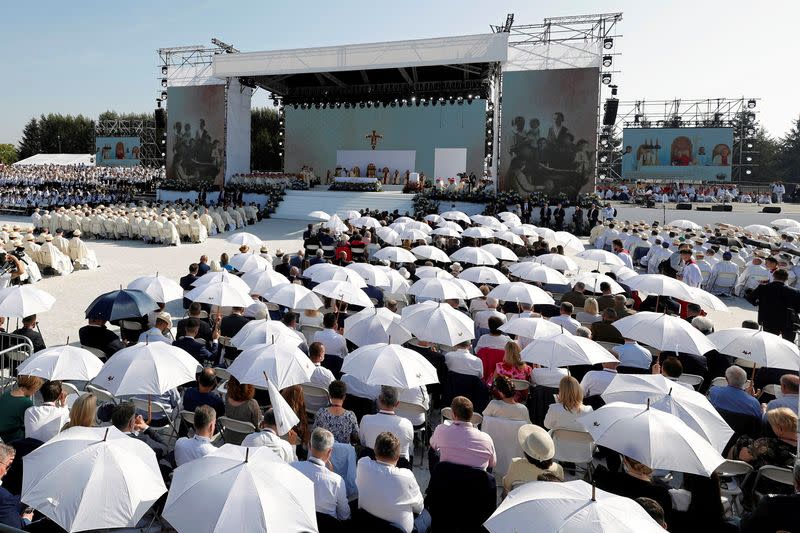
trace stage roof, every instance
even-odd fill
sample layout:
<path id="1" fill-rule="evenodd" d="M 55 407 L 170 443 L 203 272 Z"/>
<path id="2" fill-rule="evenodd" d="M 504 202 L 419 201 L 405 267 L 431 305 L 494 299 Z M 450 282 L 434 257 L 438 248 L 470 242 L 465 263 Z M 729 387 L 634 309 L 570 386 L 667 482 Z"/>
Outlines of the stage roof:
<path id="1" fill-rule="evenodd" d="M 94 154 L 67 154 L 61 153 L 59 154 L 38 154 L 16 162 L 14 165 L 26 166 L 27 165 L 52 165 L 69 166 L 82 164 L 85 166 L 95 166 Z"/>

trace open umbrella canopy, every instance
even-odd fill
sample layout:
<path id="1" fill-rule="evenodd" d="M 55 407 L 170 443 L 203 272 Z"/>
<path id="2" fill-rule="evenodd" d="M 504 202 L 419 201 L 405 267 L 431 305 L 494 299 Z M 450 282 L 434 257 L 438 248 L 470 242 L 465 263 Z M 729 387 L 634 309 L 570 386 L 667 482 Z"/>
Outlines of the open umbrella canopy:
<path id="1" fill-rule="evenodd" d="M 454 279 L 454 276 L 449 272 L 439 267 L 431 266 L 421 266 L 416 269 L 415 274 L 419 279 L 426 278 L 433 278 L 450 279 Z"/>
<path id="2" fill-rule="evenodd" d="M 103 365 L 99 358 L 87 350 L 73 346 L 66 345 L 50 347 L 37 352 L 17 366 L 17 374 L 37 376 L 47 380 L 66 380 L 89 381 L 96 377 Z"/>
<path id="3" fill-rule="evenodd" d="M 227 370 L 242 384 L 249 384 L 263 388 L 267 388 L 267 378 L 274 383 L 277 388 L 281 389 L 294 385 L 308 382 L 315 368 L 309 357 L 299 350 L 296 344 L 278 339 L 274 344 L 257 344 L 251 345 L 240 353 Z"/>
<path id="4" fill-rule="evenodd" d="M 240 272 L 244 272 L 261 271 L 272 268 L 272 264 L 265 258 L 257 254 L 251 253 L 239 253 L 230 258 L 230 265 Z"/>
<path id="5" fill-rule="evenodd" d="M 497 258 L 487 251 L 477 247 L 463 247 L 456 251 L 450 255 L 451 260 L 458 261 L 475 265 L 494 265 L 498 263 Z"/>
<path id="6" fill-rule="evenodd" d="M 417 260 L 413 253 L 403 248 L 391 246 L 379 250 L 373 254 L 373 259 L 386 260 L 396 263 L 413 263 Z"/>
<path id="7" fill-rule="evenodd" d="M 0 316 L 9 317 L 20 318 L 48 311 L 51 309 L 55 302 L 55 298 L 48 293 L 31 285 L 16 285 L 0 290 Z"/>
<path id="8" fill-rule="evenodd" d="M 247 284 L 250 289 L 250 294 L 264 295 L 269 290 L 280 285 L 285 285 L 290 283 L 287 277 L 275 271 L 270 267 L 265 270 L 249 272 L 243 275 L 241 279 Z"/>
<path id="9" fill-rule="evenodd" d="M 622 281 L 627 283 L 628 279 L 641 275 L 634 270 L 626 266 L 613 265 L 608 268 L 608 272 L 613 272 L 616 276 L 617 280 Z"/>
<path id="10" fill-rule="evenodd" d="M 777 219 L 770 222 L 771 226 L 781 229 L 790 228 L 800 228 L 800 221 L 793 219 L 783 218 L 785 219 Z"/>
<path id="11" fill-rule="evenodd" d="M 523 282 L 512 282 L 499 285 L 490 291 L 489 296 L 495 298 L 500 301 L 507 302 L 527 303 L 533 305 L 550 304 L 554 304 L 553 298 L 540 288 Z"/>
<path id="12" fill-rule="evenodd" d="M 173 280 L 157 274 L 153 276 L 146 276 L 135 279 L 128 284 L 128 289 L 140 290 L 146 293 L 155 301 L 165 303 L 183 298 L 183 290 L 179 284 Z"/>
<path id="13" fill-rule="evenodd" d="M 462 237 L 469 237 L 481 239 L 490 239 L 494 237 L 494 232 L 488 227 L 477 226 L 475 227 L 471 227 L 462 232 Z"/>
<path id="14" fill-rule="evenodd" d="M 413 284 L 407 293 L 418 297 L 422 297 L 440 301 L 451 299 L 465 299 L 466 295 L 462 288 L 453 280 L 431 277 L 429 278 L 422 278 Z"/>
<path id="15" fill-rule="evenodd" d="M 346 231 L 347 227 L 338 215 L 334 214 L 328 220 L 323 223 L 324 227 L 325 227 L 331 230 L 335 233 L 341 233 Z"/>
<path id="16" fill-rule="evenodd" d="M 450 281 L 452 281 L 460 287 L 464 292 L 466 300 L 483 297 L 483 294 L 479 288 L 473 283 L 467 280 L 459 278 L 454 278 Z"/>
<path id="17" fill-rule="evenodd" d="M 579 265 L 574 260 L 569 257 L 558 254 L 544 254 L 534 258 L 533 262 L 541 264 L 562 272 L 568 271 L 571 272 L 575 272 L 579 270 Z"/>
<path id="18" fill-rule="evenodd" d="M 524 241 L 517 235 L 509 230 L 501 231 L 495 232 L 494 237 L 496 240 L 500 240 L 514 245 L 524 246 Z"/>
<path id="19" fill-rule="evenodd" d="M 704 395 L 667 379 L 659 374 L 620 374 L 615 376 L 602 395 L 603 400 L 607 403 L 618 402 L 645 404 L 649 401 L 651 407 L 675 415 L 683 421 L 692 429 L 705 438 L 720 454 L 734 433 L 730 427 L 722 418 Z"/>
<path id="20" fill-rule="evenodd" d="M 377 265 L 376 268 L 382 271 L 389 278 L 389 285 L 381 287 L 389 294 L 405 294 L 410 285 L 409 281 L 396 270 L 388 266 Z"/>
<path id="21" fill-rule="evenodd" d="M 524 484 L 511 491 L 483 526 L 492 533 L 503 533 L 529 531 L 571 533 L 663 533 L 664 529 L 634 500 L 595 488 L 581 479 L 562 483 L 533 482 Z"/>
<path id="22" fill-rule="evenodd" d="M 670 227 L 677 228 L 685 230 L 697 230 L 702 229 L 701 226 L 691 221 L 684 219 L 678 219 L 680 220 L 675 220 L 668 223 L 667 226 Z"/>
<path id="23" fill-rule="evenodd" d="M 275 321 L 267 319 L 260 319 L 247 322 L 231 339 L 231 344 L 240 349 L 245 349 L 255 345 L 268 344 L 279 342 L 283 344 L 290 344 L 294 346 L 298 346 L 304 342 L 300 333 L 290 328 L 279 321 Z"/>
<path id="24" fill-rule="evenodd" d="M 678 317 L 658 313 L 641 311 L 636 314 L 624 317 L 614 322 L 614 326 L 624 338 L 632 339 L 662 351 L 671 351 L 702 355 L 716 348 L 714 344 L 688 322 Z"/>
<path id="25" fill-rule="evenodd" d="M 358 271 L 335 265 L 329 265 L 333 268 L 328 268 L 315 271 L 310 277 L 313 282 L 318 283 L 334 280 L 346 281 L 357 287 L 362 288 L 367 286 L 367 283 Z"/>
<path id="26" fill-rule="evenodd" d="M 537 339 L 562 334 L 564 329 L 558 325 L 543 318 L 525 317 L 516 317 L 503 324 L 499 329 L 505 333 L 512 334 L 528 339 Z"/>
<path id="27" fill-rule="evenodd" d="M 229 273 L 227 270 L 223 270 L 216 272 L 209 272 L 196 279 L 191 285 L 196 288 L 205 285 L 217 283 L 221 283 L 233 286 L 242 291 L 246 292 L 250 291 L 247 283 L 237 276 Z"/>
<path id="28" fill-rule="evenodd" d="M 147 444 L 112 427 L 74 427 L 60 433 L 23 458 L 23 483 L 21 499 L 67 531 L 72 532 L 128 527 L 132 529 L 147 511 L 166 490 L 159 470 L 155 453 Z"/>
<path id="29" fill-rule="evenodd" d="M 343 220 L 349 220 L 361 217 L 361 213 L 359 211 L 355 210 L 343 210 L 345 211 L 340 211 L 339 214 Z"/>
<path id="30" fill-rule="evenodd" d="M 707 310 L 724 311 L 728 311 L 728 308 L 726 304 L 716 296 L 698 287 L 688 287 L 688 291 L 690 296 L 686 301 L 698 304 L 702 308 Z"/>
<path id="31" fill-rule="evenodd" d="M 364 216 L 349 220 L 351 224 L 355 227 L 362 228 L 369 228 L 376 229 L 381 227 L 380 223 L 377 219 L 368 216 Z"/>
<path id="32" fill-rule="evenodd" d="M 429 214 L 424 217 L 424 220 L 432 223 L 437 224 L 445 221 L 440 215 L 436 214 Z"/>
<path id="33" fill-rule="evenodd" d="M 441 213 L 441 217 L 448 220 L 455 220 L 462 221 L 468 224 L 471 223 L 470 218 L 464 212 L 456 210 L 451 210 L 453 211 L 448 211 Z"/>
<path id="34" fill-rule="evenodd" d="M 387 244 L 392 245 L 397 245 L 401 243 L 398 233 L 392 229 L 388 227 L 381 227 L 376 230 L 376 235 Z"/>
<path id="35" fill-rule="evenodd" d="M 417 338 L 424 341 L 450 346 L 454 346 L 468 340 L 474 339 L 474 321 L 465 314 L 453 309 L 450 305 L 431 301 L 404 307 L 401 312 L 401 324 Z"/>
<path id="36" fill-rule="evenodd" d="M 536 225 L 527 224 L 523 224 L 518 226 L 514 226 L 510 229 L 514 234 L 522 236 L 527 236 L 529 237 L 534 236 L 538 236 L 537 229 Z"/>
<path id="37" fill-rule="evenodd" d="M 681 281 L 661 274 L 642 274 L 628 280 L 627 285 L 633 290 L 652 295 L 665 296 L 677 298 L 686 301 L 691 300 L 690 287 Z"/>
<path id="38" fill-rule="evenodd" d="M 250 232 L 241 232 L 237 232 L 231 235 L 226 239 L 229 243 L 241 246 L 242 245 L 246 245 L 252 248 L 260 248 L 264 242 L 260 238 Z"/>
<path id="39" fill-rule="evenodd" d="M 401 316 L 390 311 L 384 307 L 379 308 L 365 309 L 345 319 L 344 326 L 345 332 L 343 336 L 357 346 L 378 343 L 389 343 L 401 345 L 412 338 L 412 334 L 400 324 Z"/>
<path id="40" fill-rule="evenodd" d="M 151 343 L 140 343 L 121 349 L 108 359 L 92 382 L 115 396 L 150 395 L 158 396 L 181 385 L 194 381 L 201 368 L 196 359 L 183 350 L 164 342 L 155 342 Z"/>
<path id="41" fill-rule="evenodd" d="M 794 371 L 800 370 L 800 352 L 797 345 L 777 335 L 760 330 L 756 330 L 745 328 L 732 328 L 713 333 L 706 338 L 713 343 L 719 353 L 751 361 L 757 365 L 763 367 L 784 369 Z"/>
<path id="42" fill-rule="evenodd" d="M 331 280 L 320 283 L 311 290 L 317 294 L 350 304 L 362 307 L 375 307 L 368 295 L 357 286 L 347 281 Z"/>
<path id="43" fill-rule="evenodd" d="M 474 266 L 466 269 L 459 274 L 459 279 L 466 280 L 478 284 L 483 284 L 498 285 L 504 283 L 510 283 L 510 281 L 505 275 L 495 268 L 484 266 Z"/>
<path id="44" fill-rule="evenodd" d="M 452 262 L 445 252 L 439 248 L 428 245 L 418 246 L 410 250 L 418 259 L 429 259 L 433 261 L 447 263 Z"/>
<path id="45" fill-rule="evenodd" d="M 264 447 L 245 447 L 226 444 L 214 452 L 178 467 L 175 471 L 163 513 L 164 518 L 180 533 L 208 533 L 231 532 L 264 533 L 318 530 L 314 502 L 314 484 L 295 468 L 279 459 L 271 449 Z"/>
<path id="46" fill-rule="evenodd" d="M 433 230 L 432 235 L 435 235 L 447 237 L 460 238 L 460 232 L 450 227 L 440 227 Z"/>
<path id="47" fill-rule="evenodd" d="M 243 288 L 237 284 L 231 284 L 221 281 L 197 286 L 186 294 L 186 298 L 193 302 L 205 303 L 222 307 L 247 307 L 253 303 L 253 300 L 249 293 L 250 289 L 243 281 L 239 280 L 245 286 Z"/>
<path id="48" fill-rule="evenodd" d="M 645 405 L 620 402 L 607 404 L 597 410 L 576 419 L 592 436 L 596 444 L 603 446 L 629 457 L 653 469 L 669 470 L 708 476 L 715 471 L 725 460 L 718 451 L 705 439 L 675 415 Z"/>
<path id="49" fill-rule="evenodd" d="M 143 291 L 127 289 L 113 291 L 100 295 L 86 308 L 85 315 L 87 319 L 100 319 L 110 321 L 133 318 L 138 318 L 158 309 L 156 302 Z"/>
<path id="50" fill-rule="evenodd" d="M 517 261 L 520 259 L 512 250 L 505 246 L 499 244 L 493 243 L 489 243 L 481 246 L 480 248 L 488 252 L 501 261 Z"/>
<path id="51" fill-rule="evenodd" d="M 623 261 L 615 254 L 606 250 L 596 249 L 590 249 L 577 253 L 575 257 L 594 262 L 610 265 L 624 265 Z"/>
<path id="52" fill-rule="evenodd" d="M 581 252 L 585 250 L 585 246 L 577 236 L 565 231 L 555 231 L 556 240 L 556 244 L 561 244 L 565 249 L 565 251 L 574 252 Z"/>
<path id="53" fill-rule="evenodd" d="M 777 232 L 768 226 L 756 224 L 746 226 L 743 228 L 744 232 L 750 233 L 756 236 L 773 237 L 777 237 Z"/>
<path id="54" fill-rule="evenodd" d="M 366 263 L 352 263 L 345 268 L 345 269 L 354 271 L 359 274 L 365 283 L 375 287 L 386 288 L 391 285 L 391 281 L 385 271 L 372 264 Z"/>
<path id="55" fill-rule="evenodd" d="M 431 240 L 427 233 L 421 230 L 412 228 L 406 228 L 399 232 L 399 236 L 401 240 L 420 241 L 426 242 L 430 242 Z"/>
<path id="56" fill-rule="evenodd" d="M 326 213 L 323 211 L 316 210 L 309 213 L 307 214 L 308 218 L 324 221 L 326 221 L 330 219 L 330 215 Z"/>
<path id="57" fill-rule="evenodd" d="M 364 346 L 352 352 L 346 357 L 342 366 L 342 372 L 352 376 L 364 383 L 370 385 L 384 385 L 396 387 L 405 390 L 430 384 L 439 383 L 435 367 L 416 351 L 394 344 L 376 343 Z"/>
<path id="58" fill-rule="evenodd" d="M 321 299 L 310 290 L 303 286 L 295 283 L 282 284 L 277 285 L 266 291 L 261 295 L 266 301 L 295 310 L 316 309 L 323 307 L 323 303 Z"/>
<path id="59" fill-rule="evenodd" d="M 554 284 L 565 285 L 569 284 L 569 280 L 559 271 L 535 262 L 522 262 L 510 265 L 509 270 L 512 274 L 518 278 L 533 282 L 538 282 L 548 284 Z"/>
<path id="60" fill-rule="evenodd" d="M 609 284 L 612 294 L 620 294 L 625 292 L 625 289 L 620 286 L 614 279 L 606 275 L 595 272 L 588 272 L 576 276 L 573 280 L 573 285 L 579 282 L 583 282 L 586 287 L 586 290 L 596 293 L 601 293 L 600 285 L 605 282 Z"/>
<path id="61" fill-rule="evenodd" d="M 551 368 L 579 365 L 592 365 L 610 362 L 618 362 L 617 358 L 607 350 L 597 343 L 587 338 L 575 336 L 567 332 L 556 335 L 536 338 L 521 351 L 522 361 L 541 365 Z"/>

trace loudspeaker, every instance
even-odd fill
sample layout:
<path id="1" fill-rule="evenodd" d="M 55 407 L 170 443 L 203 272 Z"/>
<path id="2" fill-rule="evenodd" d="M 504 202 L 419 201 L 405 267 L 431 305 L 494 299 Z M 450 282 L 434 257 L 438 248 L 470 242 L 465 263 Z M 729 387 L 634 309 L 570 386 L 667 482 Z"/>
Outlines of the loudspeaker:
<path id="1" fill-rule="evenodd" d="M 716 204 L 712 206 L 711 210 L 714 211 L 718 211 L 731 212 L 732 210 L 732 205 L 728 204 Z"/>
<path id="2" fill-rule="evenodd" d="M 166 126 L 165 117 L 165 112 L 163 108 L 156 108 L 155 111 L 155 117 L 156 127 L 163 130 Z"/>
<path id="3" fill-rule="evenodd" d="M 603 126 L 613 126 L 615 123 L 619 104 L 619 100 L 615 98 L 610 98 L 606 100 L 604 107 Z"/>
<path id="4" fill-rule="evenodd" d="M 706 207 L 698 206 L 696 209 L 696 211 L 704 211 L 709 212 L 712 210 L 711 207 Z"/>
<path id="5" fill-rule="evenodd" d="M 777 206 L 764 206 L 761 212 L 764 213 L 769 213 L 774 214 L 781 213 L 781 207 Z"/>
<path id="6" fill-rule="evenodd" d="M 676 209 L 679 210 L 692 210 L 692 204 L 690 203 L 679 203 L 677 204 L 676 205 Z"/>

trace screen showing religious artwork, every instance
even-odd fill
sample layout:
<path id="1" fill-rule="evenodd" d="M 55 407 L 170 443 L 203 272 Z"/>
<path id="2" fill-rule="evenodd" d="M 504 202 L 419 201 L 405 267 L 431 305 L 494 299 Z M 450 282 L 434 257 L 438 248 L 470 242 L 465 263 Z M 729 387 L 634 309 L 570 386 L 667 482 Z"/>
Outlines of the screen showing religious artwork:
<path id="1" fill-rule="evenodd" d="M 598 121 L 597 111 L 599 84 L 599 72 L 597 68 L 537 71 L 516 71 L 503 73 L 502 122 L 499 129 L 502 140 L 500 158 L 500 188 L 517 191 L 521 194 L 541 193 L 552 197 L 562 193 L 571 198 L 592 189 L 596 162 L 596 140 Z"/>
<path id="2" fill-rule="evenodd" d="M 97 166 L 134 166 L 140 164 L 141 146 L 139 137 L 96 137 L 96 154 L 95 161 Z"/>
<path id="3" fill-rule="evenodd" d="M 651 179 L 660 179 L 716 181 L 730 181 L 732 168 L 733 128 L 625 128 L 623 132 L 622 157 L 622 178 L 628 180 Z"/>
<path id="4" fill-rule="evenodd" d="M 225 85 L 207 85 L 205 86 L 171 87 L 168 90 L 166 171 L 168 179 L 212 181 L 218 185 L 223 183 L 223 166 L 225 151 Z"/>
<path id="5" fill-rule="evenodd" d="M 482 175 L 485 153 L 486 101 L 477 99 L 471 103 L 418 106 L 357 108 L 295 109 L 290 105 L 285 106 L 285 171 L 298 172 L 304 167 L 310 167 L 316 175 L 325 178 L 328 172 L 335 175 L 342 154 L 355 154 L 374 150 L 375 158 L 355 169 L 347 165 L 339 171 L 366 177 L 369 173 L 368 165 L 374 165 L 379 175 L 385 167 L 392 176 L 396 170 L 402 176 L 407 172 L 422 172 L 429 178 L 433 177 L 437 148 L 462 148 L 467 150 L 467 171 Z"/>

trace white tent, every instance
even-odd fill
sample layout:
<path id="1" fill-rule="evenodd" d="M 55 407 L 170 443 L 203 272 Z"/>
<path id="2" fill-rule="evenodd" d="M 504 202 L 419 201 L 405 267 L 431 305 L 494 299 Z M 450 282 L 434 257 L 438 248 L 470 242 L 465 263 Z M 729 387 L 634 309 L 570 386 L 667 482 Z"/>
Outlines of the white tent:
<path id="1" fill-rule="evenodd" d="M 38 154 L 16 162 L 14 165 L 26 166 L 29 165 L 56 165 L 67 166 L 74 165 L 95 166 L 95 158 L 93 154 L 61 154 Z"/>

